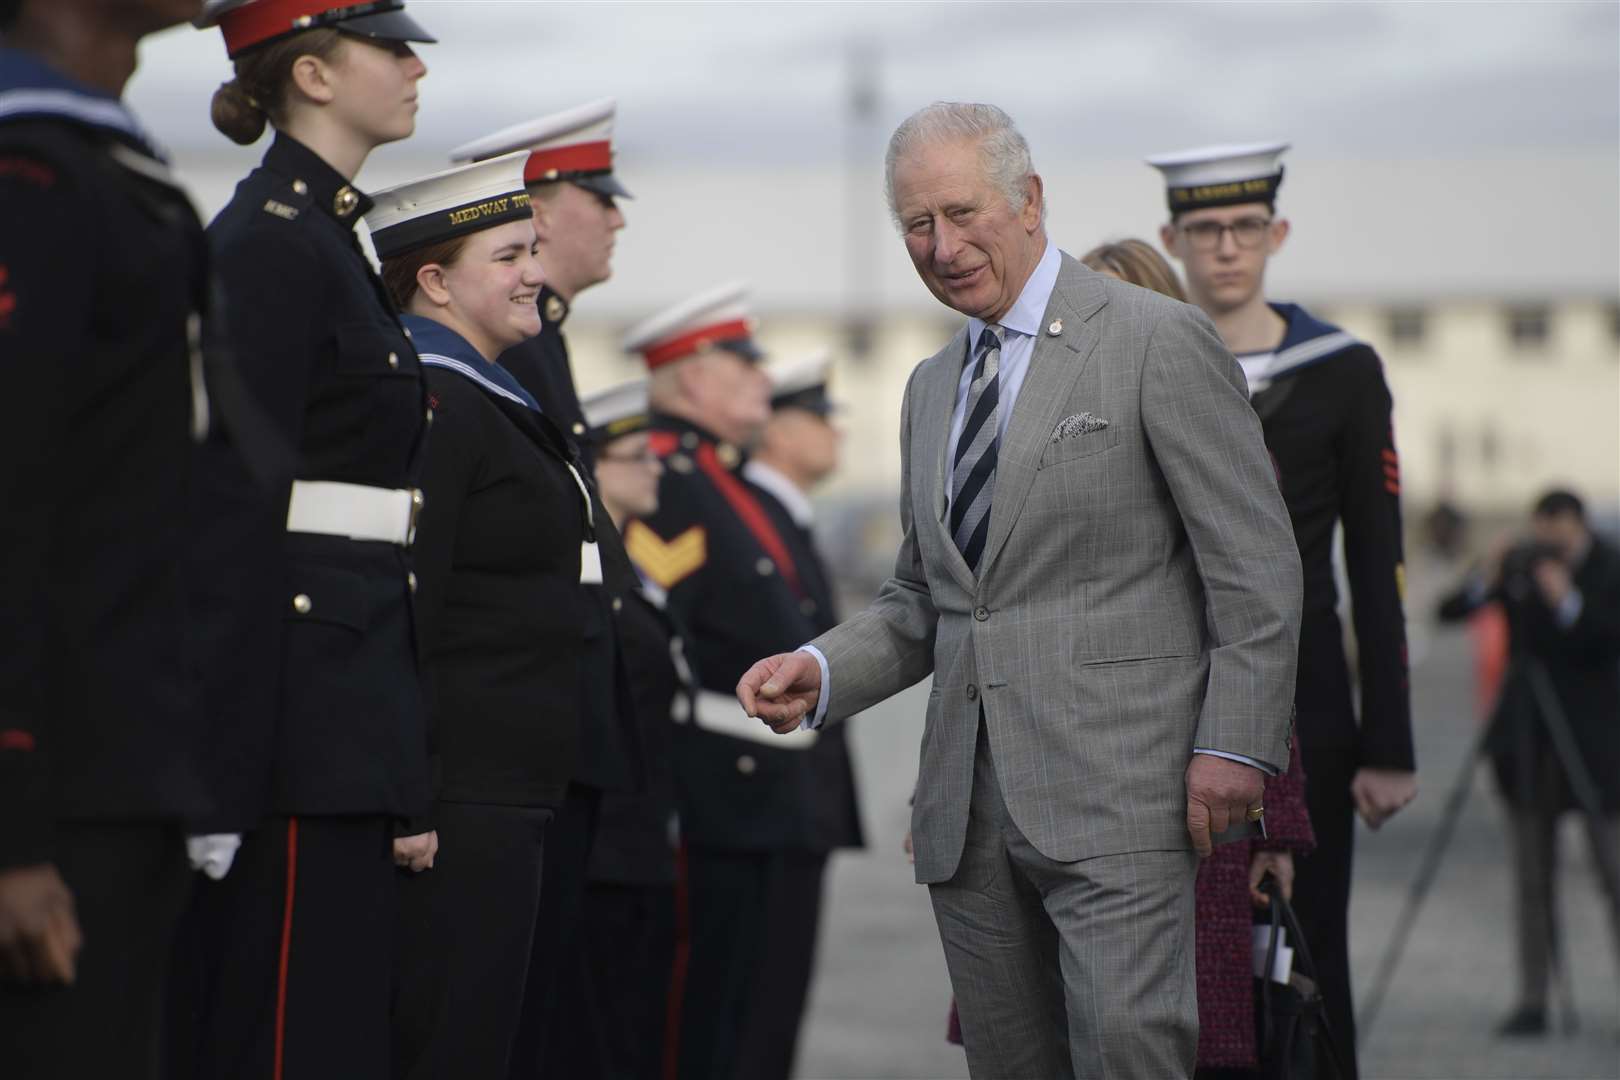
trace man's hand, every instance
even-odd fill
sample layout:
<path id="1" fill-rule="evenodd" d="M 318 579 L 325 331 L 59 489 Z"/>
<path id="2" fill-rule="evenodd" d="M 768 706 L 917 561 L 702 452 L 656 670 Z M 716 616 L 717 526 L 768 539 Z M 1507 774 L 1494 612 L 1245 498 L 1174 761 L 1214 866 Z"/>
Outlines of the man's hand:
<path id="1" fill-rule="evenodd" d="M 1572 574 L 1566 564 L 1556 559 L 1545 558 L 1536 560 L 1531 568 L 1531 574 L 1546 606 L 1556 612 L 1569 596 L 1573 586 Z"/>
<path id="2" fill-rule="evenodd" d="M 24 983 L 74 983 L 76 976 L 76 956 L 83 943 L 72 894 L 54 866 L 49 863 L 0 871 L 0 980 Z"/>
<path id="3" fill-rule="evenodd" d="M 1258 769 L 1242 763 L 1208 754 L 1194 754 L 1185 774 L 1188 797 L 1187 827 L 1199 857 L 1208 857 L 1214 850 L 1213 836 L 1225 831 L 1235 822 L 1243 821 L 1248 810 L 1262 805 L 1264 774 Z"/>
<path id="4" fill-rule="evenodd" d="M 396 865 L 414 872 L 420 872 L 433 867 L 439 845 L 436 831 L 430 831 L 425 833 L 395 838 L 393 842 L 393 857 Z"/>
<path id="5" fill-rule="evenodd" d="M 1252 901 L 1255 906 L 1263 909 L 1269 907 L 1269 897 L 1258 888 L 1266 873 L 1270 873 L 1277 882 L 1282 896 L 1285 900 L 1291 900 L 1294 869 L 1292 854 L 1285 851 L 1256 850 L 1252 851 L 1249 872 L 1249 888 Z"/>
<path id="6" fill-rule="evenodd" d="M 743 676 L 735 688 L 738 701 L 747 714 L 762 720 L 777 734 L 788 734 L 798 729 L 803 718 L 814 713 L 819 699 L 821 684 L 820 666 L 815 657 L 805 651 L 773 655 L 756 663 Z"/>
<path id="7" fill-rule="evenodd" d="M 1364 767 L 1356 772 L 1350 787 L 1352 798 L 1358 812 L 1369 827 L 1375 830 L 1416 797 L 1418 786 L 1415 772 Z"/>

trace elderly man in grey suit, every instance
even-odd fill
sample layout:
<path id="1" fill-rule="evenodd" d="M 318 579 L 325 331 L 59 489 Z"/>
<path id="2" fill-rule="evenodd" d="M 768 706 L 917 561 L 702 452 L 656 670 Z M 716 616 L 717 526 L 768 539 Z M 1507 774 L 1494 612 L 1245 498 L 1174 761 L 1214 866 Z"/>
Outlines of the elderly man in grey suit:
<path id="1" fill-rule="evenodd" d="M 901 411 L 903 541 L 893 575 L 870 607 L 798 651 L 760 660 L 737 686 L 742 706 L 781 733 L 845 719 L 933 673 L 912 823 L 917 881 L 928 884 L 960 1013 L 970 1072 L 976 1077 L 1170 1080 L 1193 1072 L 1197 1029 L 1193 937 L 1194 853 L 1208 854 L 1214 835 L 1259 815 L 1264 773 L 1286 766 L 1302 583 L 1296 544 L 1239 367 L 1198 310 L 1087 270 L 1046 240 L 1042 183 L 1009 116 L 992 106 L 939 103 L 912 115 L 893 135 L 886 160 L 889 203 L 919 275 L 937 298 L 968 318 L 948 345 L 913 371 Z"/>

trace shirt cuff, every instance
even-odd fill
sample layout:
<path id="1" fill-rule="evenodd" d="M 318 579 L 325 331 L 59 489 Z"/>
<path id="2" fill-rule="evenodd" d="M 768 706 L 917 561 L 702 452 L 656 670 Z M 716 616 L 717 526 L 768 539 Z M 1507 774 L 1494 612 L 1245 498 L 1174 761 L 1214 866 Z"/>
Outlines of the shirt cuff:
<path id="1" fill-rule="evenodd" d="M 1579 619 L 1584 607 L 1584 599 L 1580 591 L 1572 588 L 1559 605 L 1555 612 L 1555 617 L 1560 629 L 1569 630 Z"/>
<path id="2" fill-rule="evenodd" d="M 1250 766 L 1260 770 L 1268 776 L 1277 776 L 1280 771 L 1270 765 L 1244 755 L 1214 750 L 1194 747 L 1193 754 L 1201 754 L 1226 759 Z"/>
<path id="3" fill-rule="evenodd" d="M 806 652 L 813 656 L 819 665 L 821 679 L 818 699 L 815 712 L 801 721 L 800 730 L 815 730 L 822 727 L 828 704 L 830 687 L 830 674 L 828 662 L 824 654 L 815 646 L 806 644 L 796 651 Z"/>

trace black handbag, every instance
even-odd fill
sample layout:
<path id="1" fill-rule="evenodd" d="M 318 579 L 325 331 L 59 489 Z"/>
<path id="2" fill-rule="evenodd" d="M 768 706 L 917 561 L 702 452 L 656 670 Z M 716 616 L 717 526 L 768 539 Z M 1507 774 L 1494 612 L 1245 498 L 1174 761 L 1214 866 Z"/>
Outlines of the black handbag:
<path id="1" fill-rule="evenodd" d="M 1273 878 L 1268 874 L 1259 885 L 1270 901 L 1270 937 L 1265 966 L 1265 975 L 1256 980 L 1259 1075 L 1266 1080 L 1312 1080 L 1319 1075 L 1330 1075 L 1345 1080 L 1348 1076 L 1336 1047 L 1316 980 L 1317 972 L 1295 914 Z M 1286 985 L 1270 978 L 1285 925 L 1295 945 L 1295 963 Z M 1332 1071 L 1324 1073 L 1319 1070 L 1319 1064 L 1326 1063 Z"/>

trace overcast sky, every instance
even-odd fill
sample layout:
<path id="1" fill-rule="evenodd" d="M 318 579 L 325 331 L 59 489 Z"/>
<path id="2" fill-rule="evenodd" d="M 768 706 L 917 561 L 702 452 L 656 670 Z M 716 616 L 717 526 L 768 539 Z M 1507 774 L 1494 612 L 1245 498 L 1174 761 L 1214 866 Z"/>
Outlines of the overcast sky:
<path id="1" fill-rule="evenodd" d="M 1613 2 L 1437 3 L 880 3 L 542 3 L 535 0 L 410 0 L 409 8 L 441 41 L 420 51 L 429 66 L 415 149 L 437 151 L 511 122 L 602 95 L 621 100 L 620 151 L 648 159 L 734 160 L 766 166 L 821 161 L 845 151 L 848 53 L 857 46 L 876 53 L 878 74 L 877 142 L 907 112 L 936 98 L 995 100 L 1017 117 L 1040 155 L 1131 156 L 1186 144 L 1280 136 L 1323 155 L 1402 156 L 1616 145 L 1620 119 L 1620 7 Z M 205 118 L 208 92 L 229 73 L 219 35 L 186 28 L 150 40 L 129 97 L 156 133 L 176 150 L 219 143 Z"/>

